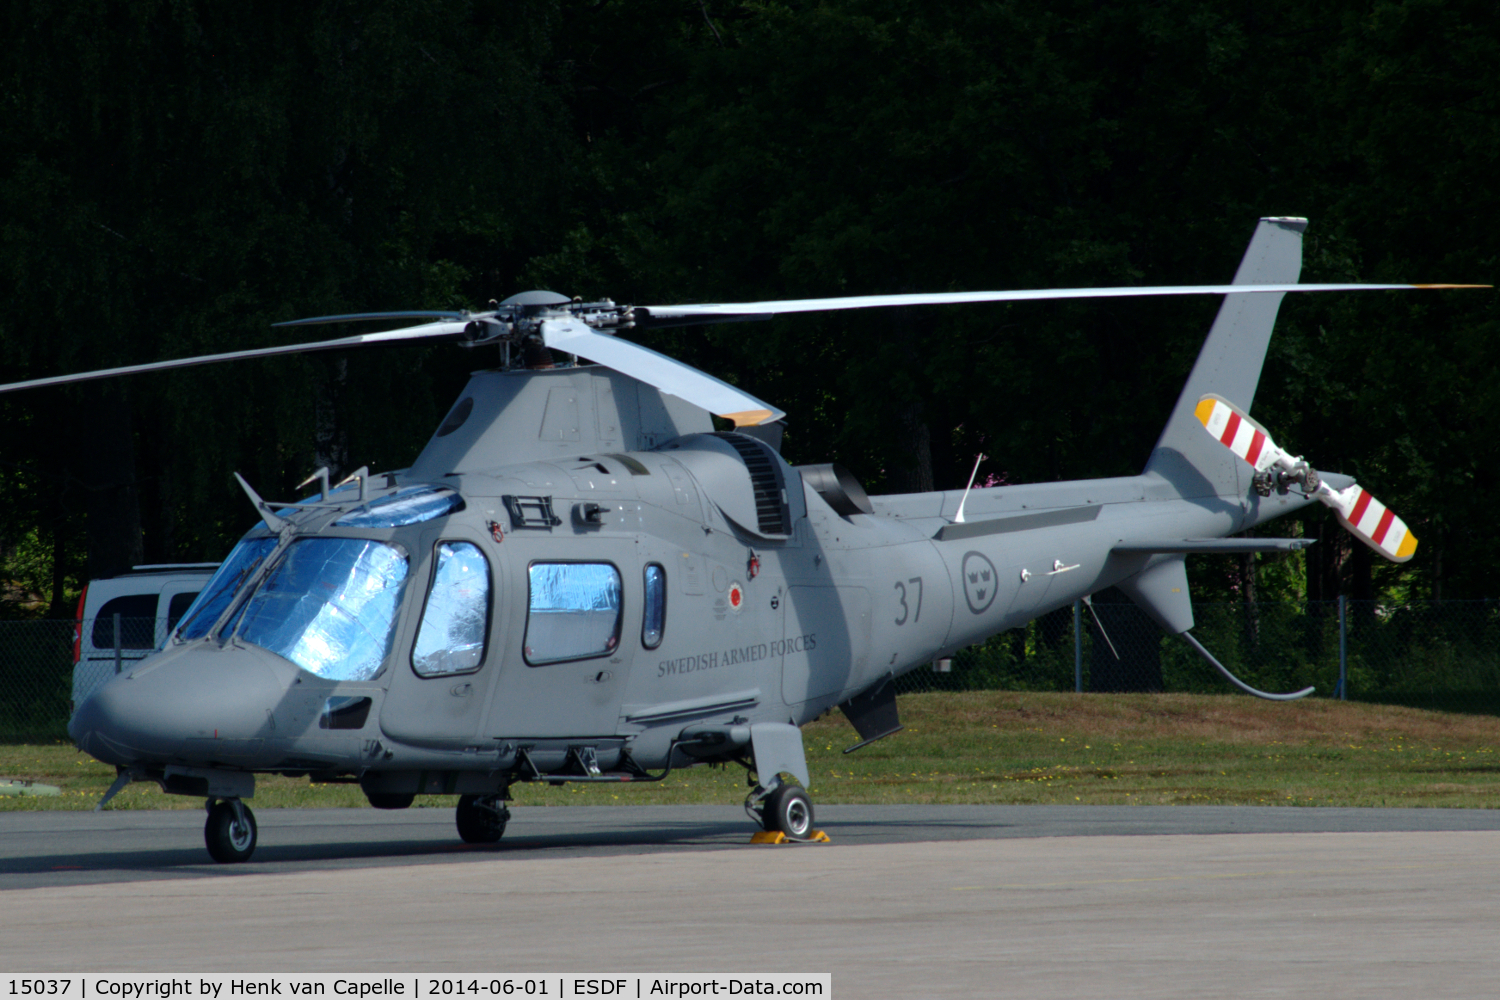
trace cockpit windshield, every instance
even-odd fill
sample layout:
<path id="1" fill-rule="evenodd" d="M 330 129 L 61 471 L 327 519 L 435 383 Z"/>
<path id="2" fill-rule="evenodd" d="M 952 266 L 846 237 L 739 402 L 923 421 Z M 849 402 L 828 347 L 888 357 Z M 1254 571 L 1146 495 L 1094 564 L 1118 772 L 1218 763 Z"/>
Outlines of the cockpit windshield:
<path id="1" fill-rule="evenodd" d="M 366 539 L 317 537 L 294 541 L 238 615 L 237 637 L 282 656 L 305 670 L 331 680 L 363 680 L 375 676 L 389 652 L 409 559 L 399 547 Z"/>
<path id="2" fill-rule="evenodd" d="M 209 631 L 244 583 L 274 549 L 277 541 L 274 537 L 244 538 L 222 563 L 208 583 L 185 612 L 175 635 L 179 641 L 188 641 L 200 638 Z"/>

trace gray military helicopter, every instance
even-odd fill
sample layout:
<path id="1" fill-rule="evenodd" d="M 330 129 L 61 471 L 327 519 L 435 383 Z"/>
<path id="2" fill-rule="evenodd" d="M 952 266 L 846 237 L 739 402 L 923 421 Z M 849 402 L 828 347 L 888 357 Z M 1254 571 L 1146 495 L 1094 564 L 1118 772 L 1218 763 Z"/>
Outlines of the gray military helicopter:
<path id="1" fill-rule="evenodd" d="M 298 324 L 420 318 L 419 326 L 320 342 L 177 360 L 0 386 L 3 391 L 213 362 L 429 337 L 500 347 L 502 364 L 476 373 L 413 464 L 396 472 L 360 472 L 299 502 L 268 502 L 240 479 L 261 520 L 229 554 L 161 652 L 109 681 L 79 707 L 68 729 L 80 748 L 119 771 L 101 806 L 132 780 L 206 800 L 208 853 L 223 863 L 248 860 L 257 844 L 257 822 L 248 806 L 258 772 L 359 784 L 374 807 L 404 809 L 420 794 L 456 794 L 458 835 L 468 843 L 498 842 L 507 826 L 509 790 L 516 782 L 652 782 L 690 764 L 736 762 L 750 770 L 748 812 L 764 829 L 803 839 L 817 832 L 799 726 L 837 705 L 866 745 L 900 729 L 892 679 L 930 661 L 1114 585 L 1243 690 L 1280 699 L 1239 682 L 1196 641 L 1184 560 L 1188 554 L 1290 550 L 1302 539 L 1226 537 L 1319 500 L 1332 506 L 1356 535 L 1391 559 L 1410 559 L 1416 538 L 1345 475 L 1325 474 L 1281 450 L 1248 415 L 1280 302 L 1285 292 L 1458 286 L 1298 285 L 1304 219 L 1261 219 L 1232 285 L 962 293 L 660 307 L 577 301 L 544 291 L 521 294 L 480 313 L 416 312 L 319 317 Z M 758 319 L 793 312 L 927 304 L 1178 294 L 1224 294 L 1224 303 L 1147 466 L 1139 476 L 873 498 L 839 465 L 790 466 L 778 452 L 781 410 L 713 377 L 614 335 L 624 329 Z M 716 432 L 710 413 L 732 420 L 734 432 Z M 553 351 L 595 362 L 554 365 Z"/>

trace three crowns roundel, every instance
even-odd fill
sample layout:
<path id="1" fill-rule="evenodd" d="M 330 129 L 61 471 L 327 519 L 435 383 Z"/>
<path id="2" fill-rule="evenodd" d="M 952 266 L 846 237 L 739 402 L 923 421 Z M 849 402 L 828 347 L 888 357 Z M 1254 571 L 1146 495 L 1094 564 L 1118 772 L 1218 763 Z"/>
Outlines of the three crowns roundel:
<path id="1" fill-rule="evenodd" d="M 998 582 L 997 574 L 993 565 L 987 557 L 976 551 L 970 551 L 965 554 L 961 567 L 966 601 L 971 612 L 977 615 L 988 609 L 994 600 Z"/>

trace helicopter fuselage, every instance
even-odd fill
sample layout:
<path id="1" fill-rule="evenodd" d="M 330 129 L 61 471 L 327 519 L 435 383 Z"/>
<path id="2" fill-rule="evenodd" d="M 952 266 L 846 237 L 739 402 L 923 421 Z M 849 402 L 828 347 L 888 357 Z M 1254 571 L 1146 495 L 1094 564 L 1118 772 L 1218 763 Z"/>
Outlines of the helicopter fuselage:
<path id="1" fill-rule="evenodd" d="M 865 744 L 898 731 L 895 676 L 1112 586 L 1244 692 L 1284 701 L 1313 692 L 1266 693 L 1241 682 L 1194 637 L 1186 555 L 1295 551 L 1310 538 L 1228 537 L 1316 501 L 1330 504 L 1356 537 L 1397 562 L 1411 558 L 1416 543 L 1402 522 L 1346 477 L 1323 473 L 1279 448 L 1250 413 L 1280 302 L 1289 291 L 1450 287 L 1401 285 L 1299 285 L 1304 218 L 1262 218 L 1231 285 L 1033 290 L 651 307 L 571 300 L 550 292 L 522 293 L 482 313 L 399 313 L 388 318 L 431 320 L 399 330 L 0 385 L 6 391 L 246 357 L 435 337 L 502 346 L 506 368 L 477 372 L 410 468 L 328 489 L 302 502 L 266 503 L 241 479 L 263 523 L 247 533 L 182 618 L 167 649 L 108 681 L 80 705 L 68 728 L 80 748 L 121 770 L 107 800 L 132 779 L 209 800 L 205 843 L 218 861 L 245 861 L 256 845 L 255 818 L 244 805 L 259 772 L 359 783 L 373 805 L 400 809 L 420 793 L 459 794 L 455 825 L 466 843 L 498 842 L 510 815 L 503 801 L 516 781 L 652 781 L 693 762 L 739 762 L 754 772 L 747 808 L 769 836 L 816 839 L 800 725 L 837 705 Z M 633 326 L 764 319 L 780 313 L 939 304 L 1194 293 L 1226 297 L 1140 476 L 872 498 L 837 465 L 791 467 L 778 452 L 781 410 L 705 373 L 613 335 Z M 354 313 L 293 321 L 295 326 L 380 318 Z M 553 367 L 552 350 L 602 363 Z M 737 428 L 716 433 L 712 412 Z M 508 367 L 519 344 L 526 369 Z"/>
<path id="2" fill-rule="evenodd" d="M 840 514 L 771 448 L 745 435 L 697 432 L 646 451 L 575 455 L 412 484 L 403 473 L 333 493 L 317 504 L 276 508 L 283 526 L 257 525 L 224 564 L 232 591 L 215 599 L 212 582 L 167 649 L 103 687 L 74 718 L 74 737 L 93 755 L 188 794 L 246 795 L 250 772 L 274 772 L 360 782 L 373 797 L 433 793 L 496 794 L 516 780 L 624 776 L 716 758 L 716 752 L 674 746 L 687 732 L 781 723 L 795 726 L 922 664 L 1135 575 L 1158 556 L 1112 552 L 1124 540 L 1149 536 L 1221 536 L 1305 502 L 1292 496 L 1263 501 L 1214 496 L 1189 500 L 1151 476 L 941 493 L 873 498 L 869 513 Z M 745 752 L 744 739 L 725 738 L 722 757 Z M 968 520 L 954 523 L 962 499 Z"/>

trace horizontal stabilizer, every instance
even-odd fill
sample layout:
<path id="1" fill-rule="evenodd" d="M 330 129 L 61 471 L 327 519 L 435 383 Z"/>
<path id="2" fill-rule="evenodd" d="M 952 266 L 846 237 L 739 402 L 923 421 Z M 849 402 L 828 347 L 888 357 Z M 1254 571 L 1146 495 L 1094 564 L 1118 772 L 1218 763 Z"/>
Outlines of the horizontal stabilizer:
<path id="1" fill-rule="evenodd" d="M 1116 545 L 1111 551 L 1120 554 L 1237 554 L 1264 552 L 1280 552 L 1301 550 L 1311 546 L 1317 540 L 1306 538 L 1215 538 L 1211 539 L 1137 540 Z"/>

